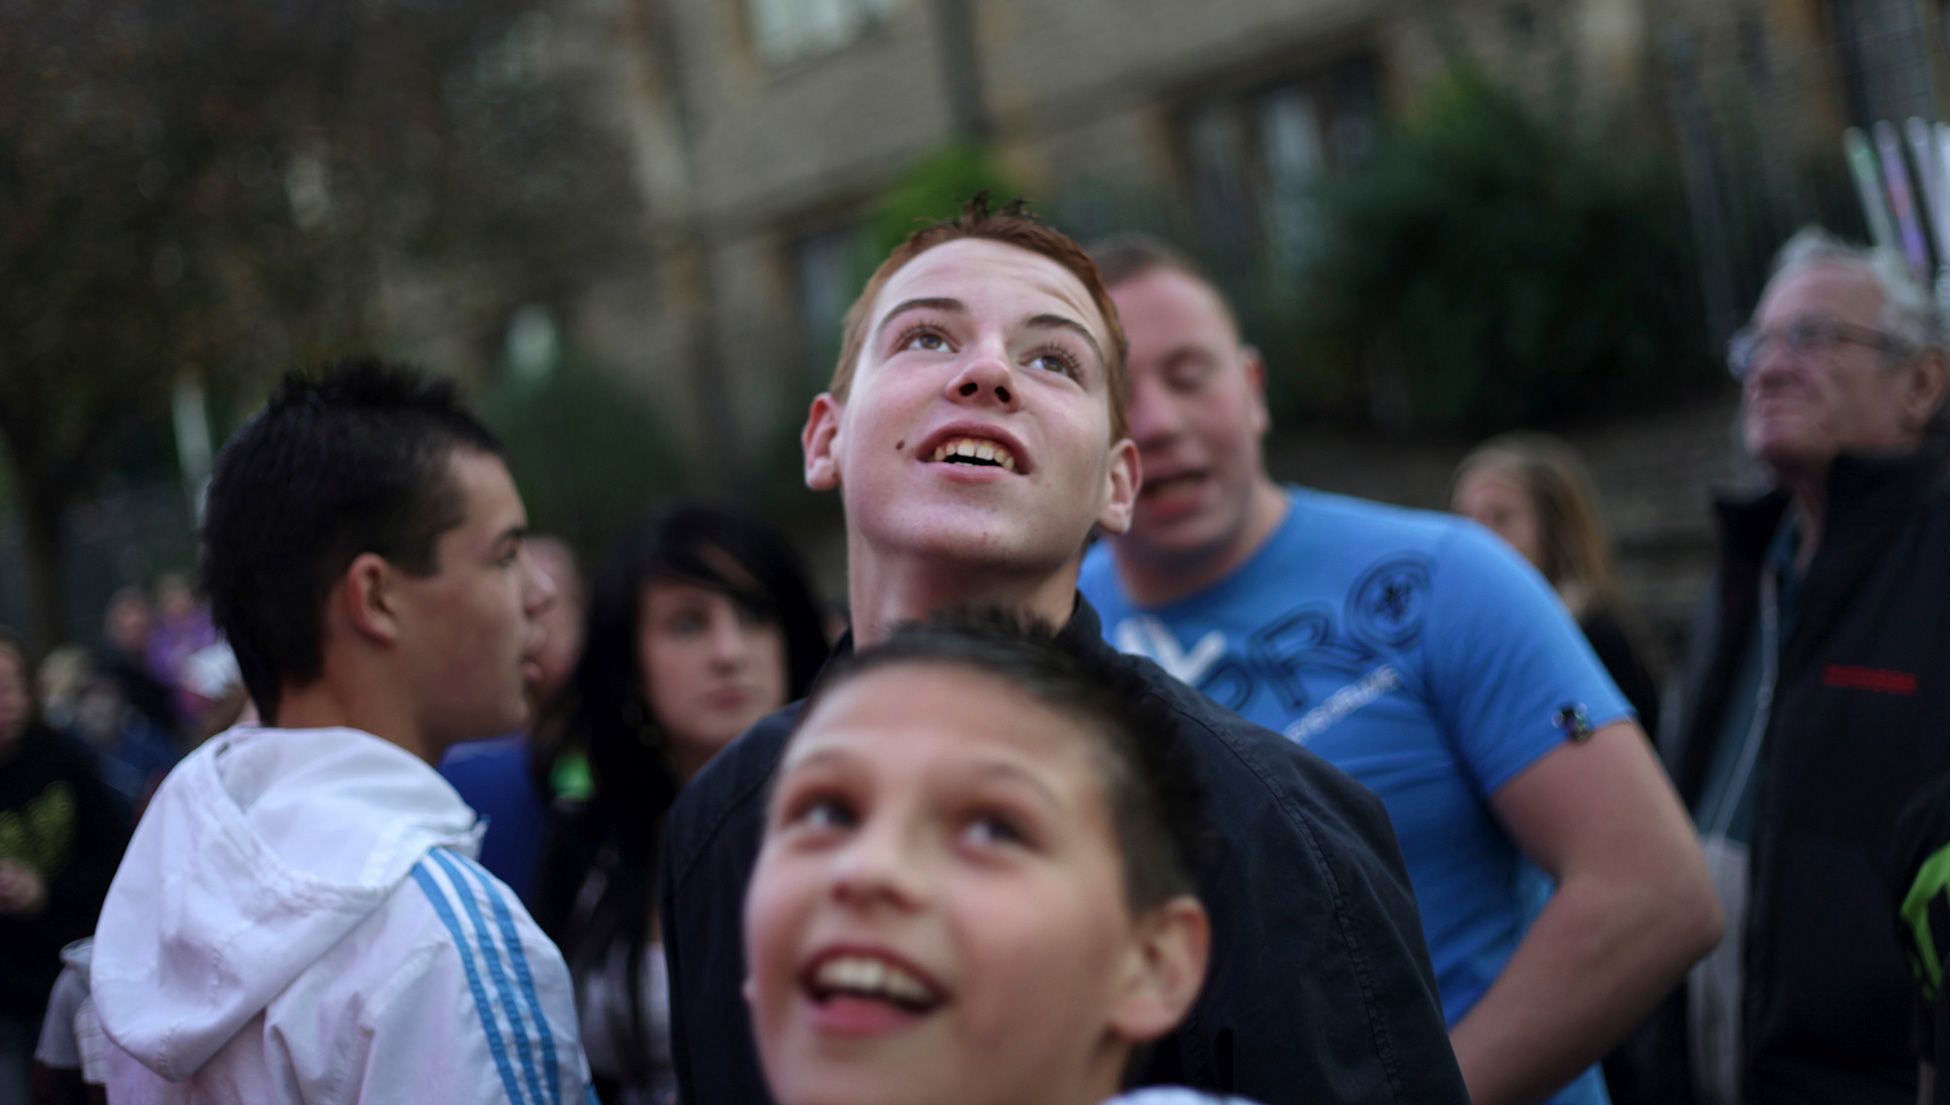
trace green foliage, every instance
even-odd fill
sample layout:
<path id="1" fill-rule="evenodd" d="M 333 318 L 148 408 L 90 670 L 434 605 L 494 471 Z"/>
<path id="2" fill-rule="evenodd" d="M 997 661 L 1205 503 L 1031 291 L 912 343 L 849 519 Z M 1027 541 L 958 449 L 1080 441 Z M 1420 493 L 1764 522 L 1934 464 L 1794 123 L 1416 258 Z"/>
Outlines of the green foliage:
<path id="1" fill-rule="evenodd" d="M 0 16 L 0 455 L 22 512 L 34 638 L 50 643 L 64 624 L 64 514 L 118 471 L 153 477 L 169 467 L 169 393 L 180 374 L 194 374 L 211 392 L 257 390 L 274 369 L 317 362 L 316 351 L 429 342 L 454 346 L 498 328 L 501 302 L 560 297 L 635 248 L 617 220 L 636 203 L 618 138 L 587 105 L 607 87 L 570 60 L 575 50 L 540 0 L 384 0 L 341 5 L 321 0 L 165 4 L 104 0 L 83 4 L 10 4 Z"/>
<path id="2" fill-rule="evenodd" d="M 915 160 L 877 205 L 869 224 L 870 255 L 876 263 L 914 231 L 926 225 L 955 215 L 969 198 L 985 189 L 997 206 L 1019 197 L 1022 191 L 1012 183 L 985 146 L 957 143 Z"/>
<path id="3" fill-rule="evenodd" d="M 601 553 L 658 500 L 678 492 L 685 485 L 681 454 L 670 434 L 663 412 L 611 371 L 571 359 L 540 381 L 508 376 L 479 399 L 483 418 L 501 438 L 535 530 L 563 536 L 587 555 Z"/>
<path id="4" fill-rule="evenodd" d="M 1274 378 L 1276 404 L 1289 414 L 1349 416 L 1387 429 L 1479 433 L 1610 415 L 1668 402 L 1713 380 L 1681 197 L 1670 171 L 1644 149 L 1562 133 L 1474 68 L 1462 67 L 1435 84 L 1415 114 L 1383 143 L 1370 163 L 1318 186 L 1316 239 L 1283 306 L 1287 319 L 1273 363 L 1292 367 Z"/>

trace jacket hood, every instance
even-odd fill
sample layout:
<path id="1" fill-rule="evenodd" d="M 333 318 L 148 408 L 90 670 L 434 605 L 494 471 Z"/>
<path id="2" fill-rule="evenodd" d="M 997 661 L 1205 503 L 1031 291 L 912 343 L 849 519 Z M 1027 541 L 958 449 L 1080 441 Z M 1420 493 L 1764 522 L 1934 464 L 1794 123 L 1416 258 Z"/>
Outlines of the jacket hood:
<path id="1" fill-rule="evenodd" d="M 379 907 L 430 849 L 446 846 L 473 855 L 481 835 L 473 812 L 432 768 L 395 744 L 352 729 L 282 730 L 250 727 L 229 730 L 184 759 L 159 789 L 141 820 L 103 905 L 93 952 L 91 994 L 104 1027 L 115 1043 L 166 1080 L 180 1081 L 196 1071 L 311 964 Z"/>

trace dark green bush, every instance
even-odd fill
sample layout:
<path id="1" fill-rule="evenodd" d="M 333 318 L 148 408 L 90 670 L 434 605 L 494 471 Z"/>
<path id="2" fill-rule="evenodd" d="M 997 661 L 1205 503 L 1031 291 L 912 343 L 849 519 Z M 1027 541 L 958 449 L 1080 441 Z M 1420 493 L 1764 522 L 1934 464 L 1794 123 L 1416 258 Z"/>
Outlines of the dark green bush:
<path id="1" fill-rule="evenodd" d="M 1324 180 L 1317 186 L 1315 244 L 1289 282 L 1276 279 L 1246 313 L 1271 325 L 1274 401 L 1284 415 L 1370 423 L 1389 430 L 1470 433 L 1598 418 L 1666 404 L 1717 379 L 1705 332 L 1682 195 L 1667 162 L 1643 146 L 1563 133 L 1475 68 L 1461 67 L 1434 83 L 1416 109 L 1360 168 Z"/>
<path id="2" fill-rule="evenodd" d="M 1022 195 L 985 146 L 960 142 L 919 157 L 905 171 L 875 206 L 869 225 L 871 263 L 867 271 L 912 232 L 928 224 L 957 214 L 969 197 L 986 190 L 997 207 Z"/>
<path id="3" fill-rule="evenodd" d="M 665 414 L 613 372 L 571 359 L 541 380 L 506 377 L 480 398 L 481 415 L 502 439 L 535 530 L 562 535 L 588 555 L 599 555 L 658 499 L 679 492 L 685 487 L 682 457 L 666 425 Z"/>

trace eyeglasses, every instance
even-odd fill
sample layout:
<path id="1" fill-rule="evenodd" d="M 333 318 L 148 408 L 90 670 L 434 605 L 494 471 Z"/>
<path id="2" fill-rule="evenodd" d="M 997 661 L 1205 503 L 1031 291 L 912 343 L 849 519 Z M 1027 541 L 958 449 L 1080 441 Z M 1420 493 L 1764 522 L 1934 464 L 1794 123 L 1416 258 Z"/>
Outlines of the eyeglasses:
<path id="1" fill-rule="evenodd" d="M 1882 331 L 1852 325 L 1829 319 L 1812 318 L 1796 320 L 1783 327 L 1767 330 L 1745 327 L 1735 333 L 1729 341 L 1727 353 L 1729 371 L 1736 380 L 1743 380 L 1769 347 L 1778 343 L 1789 353 L 1800 356 L 1821 352 L 1843 345 L 1855 345 L 1874 349 L 1892 358 L 1908 357 L 1918 351 L 1914 344 Z"/>

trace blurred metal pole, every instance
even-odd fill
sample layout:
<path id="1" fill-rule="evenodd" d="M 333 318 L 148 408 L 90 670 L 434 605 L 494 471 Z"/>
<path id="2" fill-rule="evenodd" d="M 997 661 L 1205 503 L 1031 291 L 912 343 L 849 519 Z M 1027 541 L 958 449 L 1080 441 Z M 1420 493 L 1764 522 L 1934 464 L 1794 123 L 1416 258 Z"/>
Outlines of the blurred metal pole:
<path id="1" fill-rule="evenodd" d="M 180 472 L 193 525 L 200 525 L 204 489 L 211 475 L 213 450 L 202 381 L 198 370 L 186 367 L 178 374 L 172 393 L 172 415 Z"/>
<path id="2" fill-rule="evenodd" d="M 1712 341 L 1723 344 L 1740 323 L 1733 301 L 1732 282 L 1722 215 L 1722 204 L 1708 111 L 1699 90 L 1695 47 L 1690 35 L 1676 29 L 1665 36 L 1663 46 L 1668 68 L 1671 97 L 1702 290 Z"/>
<path id="3" fill-rule="evenodd" d="M 982 53 L 971 0 L 935 0 L 934 9 L 937 25 L 937 39 L 953 131 L 957 140 L 982 143 L 991 136 L 992 121 L 989 116 L 984 86 Z"/>

